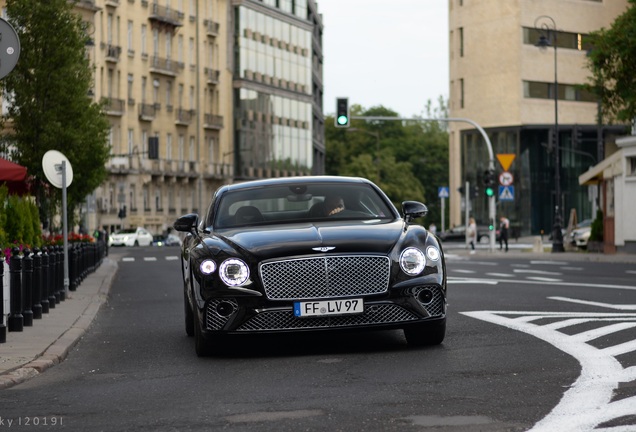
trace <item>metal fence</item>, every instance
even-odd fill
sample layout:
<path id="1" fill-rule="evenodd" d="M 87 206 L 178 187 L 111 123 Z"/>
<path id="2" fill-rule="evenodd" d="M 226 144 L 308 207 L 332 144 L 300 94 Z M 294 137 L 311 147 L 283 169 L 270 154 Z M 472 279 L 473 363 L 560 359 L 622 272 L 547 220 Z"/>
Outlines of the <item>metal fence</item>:
<path id="1" fill-rule="evenodd" d="M 66 298 L 64 282 L 64 251 L 62 246 L 46 246 L 48 247 L 21 250 L 16 247 L 11 250 L 11 255 L 8 259 L 2 258 L 0 268 L 0 280 L 2 284 L 0 291 L 0 343 L 6 342 L 6 332 L 22 332 L 24 327 L 33 326 L 36 321 L 43 319 L 50 310 L 62 305 Z M 68 248 L 68 259 L 69 291 L 75 291 L 86 277 L 97 269 L 109 251 L 105 241 L 97 241 L 93 243 L 69 243 Z"/>

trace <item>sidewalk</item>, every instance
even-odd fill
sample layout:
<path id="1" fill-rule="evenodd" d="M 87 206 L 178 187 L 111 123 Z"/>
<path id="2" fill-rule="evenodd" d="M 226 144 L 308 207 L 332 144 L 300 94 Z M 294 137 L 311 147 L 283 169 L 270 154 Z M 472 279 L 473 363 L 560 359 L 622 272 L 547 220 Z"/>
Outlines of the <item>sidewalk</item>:
<path id="1" fill-rule="evenodd" d="M 106 256 L 101 265 L 82 282 L 76 291 L 70 291 L 66 299 L 58 304 L 40 319 L 34 320 L 33 327 L 24 327 L 24 332 L 7 332 L 7 342 L 0 344 L 0 389 L 7 388 L 24 381 L 63 361 L 72 348 L 88 329 L 102 304 L 106 302 L 108 294 L 118 267 L 116 261 Z"/>

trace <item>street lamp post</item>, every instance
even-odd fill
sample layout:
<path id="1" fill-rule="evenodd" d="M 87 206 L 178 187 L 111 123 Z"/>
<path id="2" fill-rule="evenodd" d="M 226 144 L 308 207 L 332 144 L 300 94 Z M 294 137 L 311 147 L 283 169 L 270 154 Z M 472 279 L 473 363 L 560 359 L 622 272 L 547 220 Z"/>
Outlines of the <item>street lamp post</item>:
<path id="1" fill-rule="evenodd" d="M 552 252 L 564 252 L 562 229 L 562 221 L 560 205 L 561 195 L 560 168 L 559 126 L 558 119 L 558 88 L 557 65 L 557 31 L 554 19 L 546 15 L 538 17 L 535 21 L 535 28 L 541 33 L 536 46 L 542 49 L 546 49 L 551 45 L 554 49 L 554 130 L 554 141 L 555 167 L 555 203 L 554 220 L 552 238 Z M 550 22 L 551 26 L 547 23 Z"/>

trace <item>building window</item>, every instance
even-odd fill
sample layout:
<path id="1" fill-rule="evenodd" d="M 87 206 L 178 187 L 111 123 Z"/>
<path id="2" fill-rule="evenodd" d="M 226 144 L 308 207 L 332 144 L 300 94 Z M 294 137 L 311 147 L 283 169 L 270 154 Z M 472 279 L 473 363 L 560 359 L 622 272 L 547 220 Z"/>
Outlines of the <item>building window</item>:
<path id="1" fill-rule="evenodd" d="M 134 129 L 128 129 L 128 154 L 132 154 L 134 149 Z"/>
<path id="2" fill-rule="evenodd" d="M 636 176 L 636 156 L 630 156 L 632 157 L 627 157 L 627 176 Z"/>
<path id="3" fill-rule="evenodd" d="M 183 161 L 185 156 L 185 139 L 184 135 L 180 134 L 178 138 L 178 159 L 179 161 Z"/>
<path id="4" fill-rule="evenodd" d="M 191 136 L 189 142 L 189 161 L 195 161 L 195 137 Z"/>
<path id="5" fill-rule="evenodd" d="M 172 134 L 168 133 L 167 135 L 166 142 L 166 159 L 168 160 L 172 160 Z"/>
<path id="6" fill-rule="evenodd" d="M 597 102 L 596 96 L 591 93 L 579 88 L 575 85 L 563 84 L 558 83 L 558 92 L 557 99 L 562 100 L 584 102 Z M 524 97 L 527 98 L 550 99 L 554 99 L 555 86 L 553 82 L 545 83 L 547 82 L 524 81 Z"/>
<path id="7" fill-rule="evenodd" d="M 462 77 L 459 81 L 459 88 L 460 86 L 459 93 L 460 98 L 459 100 L 460 108 L 464 109 L 463 108 L 465 107 L 464 98 L 464 80 Z"/>
<path id="8" fill-rule="evenodd" d="M 589 51 L 592 47 L 589 41 L 589 35 L 585 34 L 556 31 L 557 48 L 572 49 L 580 51 Z M 539 29 L 523 27 L 523 43 L 529 45 L 536 45 L 542 33 Z"/>
<path id="9" fill-rule="evenodd" d="M 134 22 L 130 20 L 128 21 L 127 36 L 127 42 L 128 46 L 127 48 L 129 53 L 133 53 L 134 51 L 133 29 L 134 28 L 133 23 Z"/>
<path id="10" fill-rule="evenodd" d="M 460 57 L 464 57 L 464 33 L 463 28 L 459 28 L 458 30 L 459 44 L 459 53 Z"/>
<path id="11" fill-rule="evenodd" d="M 141 26 L 141 39 L 140 43 L 141 47 L 141 52 L 142 56 L 147 56 L 147 51 L 146 47 L 147 39 L 147 27 L 145 24 Z"/>

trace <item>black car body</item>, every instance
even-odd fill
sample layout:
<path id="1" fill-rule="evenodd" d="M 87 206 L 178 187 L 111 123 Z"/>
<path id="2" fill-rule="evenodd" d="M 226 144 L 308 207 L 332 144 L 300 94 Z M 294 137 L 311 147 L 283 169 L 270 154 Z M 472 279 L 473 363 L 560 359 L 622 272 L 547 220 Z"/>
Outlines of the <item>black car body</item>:
<path id="1" fill-rule="evenodd" d="M 447 285 L 445 261 L 442 249 L 435 236 L 411 220 L 426 215 L 426 205 L 412 201 L 403 202 L 403 219 L 385 194 L 370 181 L 358 178 L 320 176 L 270 179 L 224 186 L 217 190 L 203 220 L 196 214 L 183 215 L 173 224 L 176 230 L 188 233 L 181 247 L 186 333 L 194 337 L 197 355 L 209 355 L 219 350 L 224 335 L 325 330 L 387 329 L 403 328 L 409 345 L 440 344 L 445 337 Z M 323 207 L 334 194 L 344 203 L 344 208 L 328 217 Z"/>

